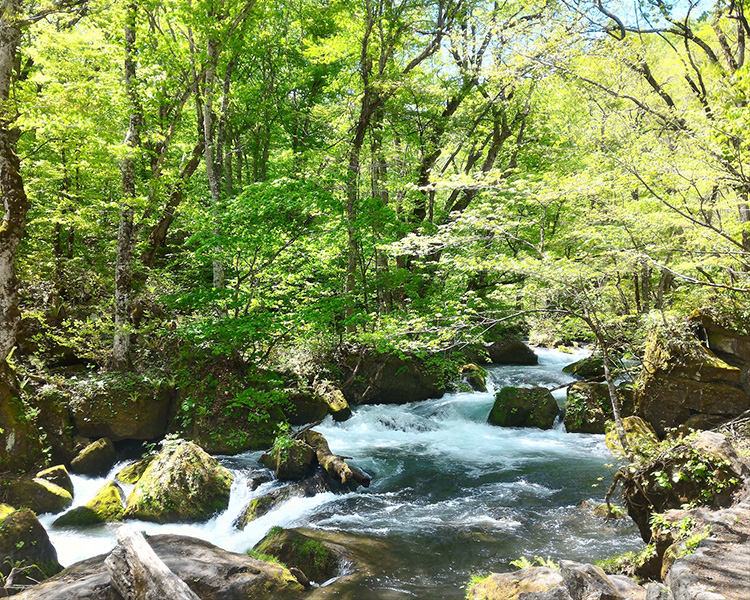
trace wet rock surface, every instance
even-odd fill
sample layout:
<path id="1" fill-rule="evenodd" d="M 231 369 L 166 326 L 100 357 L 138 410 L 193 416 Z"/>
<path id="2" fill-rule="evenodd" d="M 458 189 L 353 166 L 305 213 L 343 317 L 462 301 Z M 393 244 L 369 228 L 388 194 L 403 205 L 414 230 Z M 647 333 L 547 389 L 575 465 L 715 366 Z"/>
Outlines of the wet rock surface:
<path id="1" fill-rule="evenodd" d="M 304 590 L 288 570 L 280 565 L 259 560 L 245 554 L 238 554 L 225 551 L 205 541 L 177 535 L 159 535 L 148 538 L 148 542 L 159 558 L 203 600 L 261 600 L 271 598 L 283 600 L 301 597 Z M 17 600 L 123 600 L 121 595 L 110 586 L 110 577 L 104 565 L 106 555 L 102 555 L 75 564 L 49 580 L 16 596 Z"/>

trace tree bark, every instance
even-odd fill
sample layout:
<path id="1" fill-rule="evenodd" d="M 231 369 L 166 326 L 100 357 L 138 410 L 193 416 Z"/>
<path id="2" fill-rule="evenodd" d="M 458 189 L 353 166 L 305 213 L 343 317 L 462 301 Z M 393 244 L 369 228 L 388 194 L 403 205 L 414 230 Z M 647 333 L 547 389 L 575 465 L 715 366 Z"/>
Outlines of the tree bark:
<path id="1" fill-rule="evenodd" d="M 24 234 L 27 214 L 29 206 L 20 169 L 20 160 L 15 150 L 19 133 L 13 127 L 9 107 L 10 91 L 13 67 L 22 31 L 12 19 L 21 11 L 21 3 L 17 0 L 8 0 L 2 4 L 4 10 L 0 15 L 0 106 L 4 107 L 0 113 L 0 192 L 4 210 L 3 221 L 0 227 L 0 361 L 4 361 L 15 344 L 17 326 L 19 320 L 17 280 L 15 262 L 18 246 Z"/>
<path id="2" fill-rule="evenodd" d="M 160 219 L 149 235 L 148 246 L 141 256 L 141 260 L 145 266 L 149 267 L 153 266 L 156 255 L 165 242 L 168 230 L 174 219 L 175 212 L 181 203 L 184 195 L 184 184 L 194 173 L 199 165 L 204 152 L 204 142 L 202 136 L 194 148 L 190 159 L 181 170 L 178 181 L 172 187 L 169 200 Z"/>
<path id="3" fill-rule="evenodd" d="M 329 446 L 323 435 L 313 430 L 306 430 L 302 436 L 302 440 L 313 448 L 316 453 L 318 462 L 331 477 L 337 480 L 343 485 L 345 485 L 352 481 L 367 488 L 370 485 L 371 479 L 361 471 L 347 464 L 343 457 L 332 454 Z"/>
<path id="4" fill-rule="evenodd" d="M 118 231 L 117 252 L 115 272 L 115 332 L 110 367 L 119 370 L 127 368 L 130 364 L 130 305 L 132 286 L 132 260 L 134 244 L 134 204 L 136 196 L 135 153 L 140 144 L 140 130 L 142 114 L 137 94 L 135 47 L 136 35 L 137 3 L 131 3 L 128 7 L 125 29 L 125 82 L 130 108 L 129 128 L 125 140 L 127 152 L 121 163 L 123 201 L 121 207 Z"/>
<path id="5" fill-rule="evenodd" d="M 117 532 L 117 544 L 105 561 L 105 565 L 109 573 L 112 587 L 126 600 L 201 600 L 177 575 L 169 569 L 148 544 L 141 533 L 128 526 L 121 526 Z"/>

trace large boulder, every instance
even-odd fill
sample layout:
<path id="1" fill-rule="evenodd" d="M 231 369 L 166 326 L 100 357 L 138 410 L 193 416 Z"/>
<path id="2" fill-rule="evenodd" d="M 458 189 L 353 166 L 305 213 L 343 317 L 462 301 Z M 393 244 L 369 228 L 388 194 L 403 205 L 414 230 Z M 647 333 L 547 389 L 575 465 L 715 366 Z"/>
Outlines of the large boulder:
<path id="1" fill-rule="evenodd" d="M 97 476 L 106 474 L 114 465 L 117 458 L 116 451 L 112 442 L 109 438 L 101 438 L 85 447 L 71 462 L 70 468 L 73 473 L 84 475 Z"/>
<path id="2" fill-rule="evenodd" d="M 596 353 L 565 366 L 562 370 L 565 373 L 577 376 L 583 379 L 594 381 L 603 381 L 605 376 L 604 370 L 603 355 Z"/>
<path id="3" fill-rule="evenodd" d="M 608 576 L 597 566 L 566 561 L 561 561 L 559 571 L 548 567 L 529 567 L 512 573 L 494 574 L 474 582 L 470 586 L 466 596 L 468 600 L 646 600 L 647 590 L 628 578 L 620 576 Z"/>
<path id="4" fill-rule="evenodd" d="M 468 600 L 520 600 L 523 594 L 524 599 L 533 598 L 532 594 L 544 593 L 562 587 L 563 578 L 559 571 L 546 567 L 529 567 L 515 572 L 499 574 L 494 573 L 485 578 L 474 582 L 469 588 L 466 596 Z"/>
<path id="5" fill-rule="evenodd" d="M 28 402 L 36 412 L 36 423 L 38 428 L 46 434 L 44 439 L 52 464 L 69 464 L 76 452 L 75 442 L 72 433 L 73 427 L 70 415 L 70 397 L 64 390 L 51 384 L 42 386 L 37 392 L 29 395 Z"/>
<path id="6" fill-rule="evenodd" d="M 637 387 L 638 414 L 651 424 L 660 436 L 664 436 L 667 429 L 685 425 L 697 429 L 712 428 L 742 413 L 750 407 L 750 399 L 743 389 L 743 375 L 740 369 L 727 363 L 705 347 L 691 334 L 669 337 L 655 332 L 649 336 L 643 362 L 643 367 Z"/>
<path id="7" fill-rule="evenodd" d="M 329 410 L 328 404 L 323 397 L 314 390 L 308 387 L 304 387 L 300 386 L 287 391 L 287 401 L 288 405 L 284 412 L 289 423 L 293 425 L 302 425 L 319 422 L 328 414 Z"/>
<path id="8" fill-rule="evenodd" d="M 564 420 L 566 430 L 571 433 L 584 433 L 605 434 L 605 423 L 614 418 L 607 384 L 602 383 L 584 382 L 576 382 L 568 388 Z M 632 388 L 622 385 L 617 387 L 616 394 L 619 404 L 621 416 L 628 416 L 634 414 L 634 393 Z"/>
<path id="9" fill-rule="evenodd" d="M 74 492 L 74 487 L 72 481 L 68 472 L 64 465 L 57 465 L 38 472 L 36 477 L 46 480 L 62 488 L 67 491 L 73 496 Z"/>
<path id="10" fill-rule="evenodd" d="M 254 551 L 271 556 L 279 560 L 288 567 L 293 567 L 302 571 L 308 580 L 313 582 L 322 583 L 336 576 L 340 571 L 345 563 L 346 549 L 338 544 L 317 539 L 314 534 L 310 535 L 299 530 L 293 529 L 287 530 L 279 528 L 273 528 L 262 541 L 254 547 Z"/>
<path id="11" fill-rule="evenodd" d="M 50 577 L 63 569 L 58 562 L 56 551 L 52 545 L 46 531 L 32 511 L 27 508 L 11 512 L 4 517 L 0 516 L 0 572 L 4 578 L 8 576 L 13 566 L 24 568 L 23 577 L 19 579 L 14 579 L 15 583 L 27 584 Z"/>
<path id="12" fill-rule="evenodd" d="M 644 540 L 648 542 L 652 537 L 651 521 L 652 515 L 689 504 L 719 507 L 730 505 L 749 474 L 745 464 L 722 435 L 711 432 L 702 432 L 694 438 L 688 438 L 664 451 L 640 468 L 618 471 L 624 482 L 624 496 L 629 515 L 635 522 Z"/>
<path id="13" fill-rule="evenodd" d="M 212 457 L 194 443 L 181 440 L 169 440 L 162 443 L 162 449 L 148 466 L 128 497 L 125 514 L 126 518 L 133 518 L 162 523 L 205 520 L 228 506 L 232 475 Z"/>
<path id="14" fill-rule="evenodd" d="M 551 429 L 559 410 L 557 403 L 548 389 L 539 387 L 524 388 L 509 386 L 503 388 L 497 393 L 495 402 L 488 418 L 488 423 L 499 426 L 508 427 L 536 427 L 542 429 Z"/>
<path id="15" fill-rule="evenodd" d="M 84 379 L 75 387 L 71 405 L 73 421 L 81 435 L 92 438 L 107 437 L 114 441 L 129 439 L 138 440 L 152 440 L 161 438 L 166 434 L 173 411 L 174 399 L 174 389 L 165 383 L 134 375 L 128 379 L 118 375 Z"/>
<path id="16" fill-rule="evenodd" d="M 272 449 L 262 455 L 260 461 L 263 465 L 273 470 L 279 480 L 300 480 L 309 475 L 317 464 L 315 452 L 311 446 L 300 440 L 288 439 L 283 445 L 279 443 L 277 437 L 277 442 Z"/>
<path id="17" fill-rule="evenodd" d="M 538 364 L 538 356 L 524 343 L 519 339 L 512 337 L 493 342 L 487 349 L 491 361 L 496 364 L 525 365 L 534 365 Z"/>
<path id="18" fill-rule="evenodd" d="M 32 468 L 40 466 L 44 462 L 43 445 L 33 414 L 21 398 L 15 373 L 4 361 L 0 366 L 0 471 L 19 472 L 27 472 Z"/>
<path id="19" fill-rule="evenodd" d="M 38 514 L 47 513 L 57 513 L 63 511 L 71 505 L 73 500 L 71 493 L 59 486 L 45 479 L 24 477 L 5 482 L 5 497 L 7 502 L 13 506 L 29 508 Z"/>
<path id="20" fill-rule="evenodd" d="M 125 499 L 122 489 L 114 482 L 110 481 L 100 488 L 95 497 L 84 505 L 72 509 L 56 519 L 54 523 L 55 526 L 78 526 L 121 521 L 124 516 L 124 505 Z"/>
<path id="21" fill-rule="evenodd" d="M 285 567 L 277 563 L 271 563 L 243 554 L 232 553 L 221 549 L 205 541 L 177 535 L 158 535 L 147 538 L 150 546 L 171 571 L 184 581 L 201 600 L 244 600 L 273 598 L 279 600 L 289 600 L 303 597 L 304 589 Z M 109 574 L 104 565 L 105 554 L 75 564 L 51 579 L 14 597 L 17 600 L 122 600 L 121 596 L 111 587 Z"/>
<path id="22" fill-rule="evenodd" d="M 715 511 L 698 508 L 690 512 L 695 522 L 695 530 L 704 534 L 683 542 L 689 546 L 679 553 L 665 574 L 664 580 L 675 600 L 716 600 L 743 599 L 748 597 L 748 566 L 750 562 L 750 546 L 747 542 L 750 537 L 750 497 L 746 494 L 742 501 L 734 506 Z"/>
<path id="23" fill-rule="evenodd" d="M 456 379 L 457 372 L 449 362 L 444 363 L 438 358 L 424 359 L 414 356 L 401 356 L 394 354 L 383 354 L 371 351 L 351 354 L 341 361 L 342 368 L 351 374 L 341 389 L 350 405 L 371 404 L 399 404 L 441 397 L 445 392 L 447 382 Z"/>

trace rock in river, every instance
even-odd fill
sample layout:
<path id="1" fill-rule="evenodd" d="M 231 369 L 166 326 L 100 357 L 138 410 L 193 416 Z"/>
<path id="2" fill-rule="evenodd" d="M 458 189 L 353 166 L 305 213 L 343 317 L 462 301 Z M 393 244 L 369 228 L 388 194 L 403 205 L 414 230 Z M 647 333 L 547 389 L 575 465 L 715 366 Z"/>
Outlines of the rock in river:
<path id="1" fill-rule="evenodd" d="M 228 506 L 232 475 L 213 458 L 194 443 L 181 440 L 172 440 L 163 442 L 163 448 L 148 466 L 128 497 L 125 518 L 133 518 L 162 523 L 205 520 Z"/>
<path id="2" fill-rule="evenodd" d="M 244 554 L 237 554 L 225 551 L 205 541 L 176 535 L 159 535 L 148 538 L 148 543 L 170 570 L 186 583 L 201 600 L 238 600 L 261 599 L 288 600 L 302 597 L 304 590 L 287 569 L 276 563 L 269 563 Z M 111 587 L 109 574 L 104 565 L 105 554 L 75 564 L 51 579 L 14 597 L 18 600 L 122 600 L 121 596 Z"/>
<path id="3" fill-rule="evenodd" d="M 540 387 L 524 388 L 508 386 L 503 388 L 497 393 L 495 402 L 488 418 L 489 424 L 505 427 L 536 427 L 542 429 L 551 429 L 559 410 L 558 405 L 549 390 Z"/>

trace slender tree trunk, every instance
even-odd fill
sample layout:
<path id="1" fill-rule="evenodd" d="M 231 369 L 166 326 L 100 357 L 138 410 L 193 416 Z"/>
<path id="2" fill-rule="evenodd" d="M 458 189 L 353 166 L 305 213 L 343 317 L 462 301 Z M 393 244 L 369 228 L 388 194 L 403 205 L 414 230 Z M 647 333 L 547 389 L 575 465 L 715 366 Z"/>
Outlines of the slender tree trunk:
<path id="1" fill-rule="evenodd" d="M 149 235 L 148 246 L 141 256 L 141 260 L 144 265 L 149 267 L 153 266 L 156 255 L 165 242 L 168 230 L 174 219 L 175 212 L 181 203 L 184 195 L 184 184 L 194 173 L 199 165 L 204 152 L 204 143 L 202 137 L 196 144 L 191 157 L 181 171 L 178 180 L 172 187 L 169 200 L 160 219 Z"/>
<path id="2" fill-rule="evenodd" d="M 128 7 L 125 29 L 125 84 L 130 106 L 129 126 L 125 141 L 127 148 L 127 154 L 121 163 L 123 201 L 121 207 L 118 231 L 117 252 L 115 272 L 115 332 L 110 367 L 114 369 L 126 369 L 130 363 L 130 310 L 132 286 L 132 260 L 134 244 L 134 204 L 136 196 L 135 153 L 140 144 L 139 138 L 142 116 L 137 94 L 135 46 L 136 37 L 137 3 L 131 3 Z"/>
<path id="3" fill-rule="evenodd" d="M 212 210 L 216 211 L 221 199 L 221 175 L 218 171 L 215 154 L 214 132 L 213 96 L 216 77 L 216 67 L 219 52 L 218 41 L 212 38 L 208 38 L 207 47 L 208 67 L 206 71 L 204 97 L 204 113 L 203 117 L 204 131 L 204 143 L 205 165 L 211 199 Z M 213 287 L 217 289 L 223 289 L 225 285 L 224 266 L 221 261 L 215 258 L 213 262 Z M 220 233 L 216 228 L 215 233 Z"/>
<path id="4" fill-rule="evenodd" d="M 21 9 L 19 0 L 8 0 L 2 4 L 4 11 L 0 17 L 0 104 L 3 108 L 0 112 L 0 192 L 4 210 L 3 221 L 0 227 L 0 361 L 4 361 L 15 344 L 17 326 L 19 321 L 17 281 L 15 263 L 17 248 L 25 232 L 26 217 L 29 206 L 20 169 L 20 161 L 15 149 L 19 134 L 12 126 L 12 118 L 8 110 L 13 66 L 22 31 L 11 21 Z"/>

